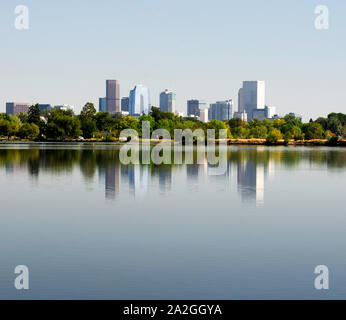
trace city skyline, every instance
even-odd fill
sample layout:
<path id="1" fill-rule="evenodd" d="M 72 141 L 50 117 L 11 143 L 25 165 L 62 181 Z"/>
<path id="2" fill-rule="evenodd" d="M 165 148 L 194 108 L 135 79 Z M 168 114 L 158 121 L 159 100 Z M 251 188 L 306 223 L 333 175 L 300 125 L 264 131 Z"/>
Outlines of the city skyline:
<path id="1" fill-rule="evenodd" d="M 330 30 L 316 30 L 314 23 L 316 16 L 314 12 L 317 3 L 296 1 L 285 3 L 265 3 L 247 0 L 240 3 L 235 1 L 218 1 L 214 3 L 203 2 L 198 5 L 197 13 L 195 4 L 178 1 L 171 3 L 158 3 L 152 0 L 145 3 L 108 2 L 103 5 L 78 1 L 72 3 L 50 3 L 40 0 L 28 4 L 30 15 L 30 30 L 19 31 L 14 28 L 13 1 L 2 1 L 0 15 L 0 34 L 3 44 L 0 81 L 0 111 L 5 112 L 5 103 L 9 101 L 34 101 L 56 105 L 62 102 L 75 106 L 78 114 L 87 100 L 98 105 L 98 98 L 104 96 L 104 79 L 118 78 L 122 83 L 121 92 L 129 92 L 137 82 L 145 84 L 151 91 L 153 105 L 159 106 L 159 94 L 165 87 L 177 93 L 177 111 L 184 111 L 187 100 L 195 97 L 212 102 L 227 99 L 237 100 L 237 95 L 242 79 L 265 79 L 271 89 L 267 97 L 267 104 L 277 106 L 282 114 L 293 112 L 303 114 L 305 121 L 334 112 L 344 112 L 346 95 L 343 89 L 344 72 L 346 64 L 343 54 L 346 48 L 344 41 L 346 4 L 335 0 L 328 1 L 330 16 Z M 111 13 L 116 8 L 123 13 L 116 20 Z M 207 19 L 210 15 L 217 16 L 222 23 L 216 23 Z M 117 41 L 106 41 L 115 36 Z M 173 14 L 178 19 L 169 19 Z M 150 50 L 142 50 L 144 46 Z"/>

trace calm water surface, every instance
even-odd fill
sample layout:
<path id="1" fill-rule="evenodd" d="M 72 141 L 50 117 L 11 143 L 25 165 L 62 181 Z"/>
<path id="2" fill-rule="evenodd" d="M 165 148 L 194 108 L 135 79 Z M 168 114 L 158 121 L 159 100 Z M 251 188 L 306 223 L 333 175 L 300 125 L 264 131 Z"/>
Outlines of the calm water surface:
<path id="1" fill-rule="evenodd" d="M 118 159 L 119 147 L 108 145 L 95 146 L 46 144 L 42 145 L 0 145 L 0 189 L 1 211 L 0 236 L 0 298 L 5 299 L 179 299 L 294 299 L 346 298 L 346 148 L 228 147 L 227 172 L 220 176 L 208 175 L 209 165 L 121 165 Z M 314 289 L 314 268 L 321 264 L 330 267 L 330 290 L 321 292 Z M 18 265 L 28 265 L 30 272 L 30 291 L 14 290 L 14 268 Z"/>

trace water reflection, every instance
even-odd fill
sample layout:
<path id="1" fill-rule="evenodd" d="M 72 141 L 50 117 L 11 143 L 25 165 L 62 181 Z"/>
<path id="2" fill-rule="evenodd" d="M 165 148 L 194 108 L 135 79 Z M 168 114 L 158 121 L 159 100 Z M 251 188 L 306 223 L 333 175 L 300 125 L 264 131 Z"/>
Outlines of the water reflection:
<path id="1" fill-rule="evenodd" d="M 209 176 L 208 173 L 211 167 L 206 160 L 204 164 L 178 165 L 124 165 L 119 162 L 119 147 L 105 146 L 95 148 L 77 146 L 64 149 L 38 146 L 31 148 L 19 147 L 3 147 L 0 151 L 0 167 L 4 168 L 8 177 L 24 171 L 37 180 L 41 173 L 56 175 L 70 174 L 76 168 L 80 170 L 86 184 L 92 183 L 98 172 L 99 181 L 104 184 L 106 200 L 116 200 L 127 185 L 129 191 L 135 198 L 145 196 L 150 190 L 150 186 L 157 186 L 161 193 L 170 192 L 176 175 L 183 179 L 178 173 L 185 169 L 186 175 L 186 183 L 195 184 L 209 184 L 216 176 Z M 267 178 L 275 176 L 275 170 L 281 166 L 289 170 L 294 169 L 301 165 L 324 167 L 332 169 L 344 168 L 346 164 L 346 150 L 333 148 L 291 148 L 243 147 L 229 147 L 227 153 L 227 168 L 225 174 L 216 178 L 222 178 L 226 186 L 231 184 L 231 176 L 236 177 L 238 194 L 243 202 L 250 203 L 263 204 L 265 200 L 265 186 Z"/>

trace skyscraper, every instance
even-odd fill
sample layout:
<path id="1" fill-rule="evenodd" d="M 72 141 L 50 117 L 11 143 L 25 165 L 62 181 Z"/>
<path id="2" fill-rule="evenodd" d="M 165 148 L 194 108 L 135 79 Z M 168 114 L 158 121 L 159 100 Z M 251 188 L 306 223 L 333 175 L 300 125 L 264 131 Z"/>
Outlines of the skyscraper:
<path id="1" fill-rule="evenodd" d="M 201 109 L 200 112 L 200 121 L 206 123 L 209 121 L 208 117 L 208 113 L 209 109 Z"/>
<path id="2" fill-rule="evenodd" d="M 121 100 L 121 111 L 128 112 L 129 112 L 129 98 L 127 97 L 123 97 Z"/>
<path id="3" fill-rule="evenodd" d="M 19 113 L 27 113 L 29 110 L 30 104 L 28 103 L 23 103 L 9 102 L 7 103 L 6 104 L 6 113 L 9 114 L 15 115 Z"/>
<path id="4" fill-rule="evenodd" d="M 107 99 L 106 97 L 104 98 L 99 98 L 99 112 L 107 112 Z"/>
<path id="5" fill-rule="evenodd" d="M 165 91 L 160 94 L 160 107 L 161 111 L 174 113 L 175 112 L 176 102 L 176 94 L 166 89 Z"/>
<path id="6" fill-rule="evenodd" d="M 276 107 L 272 106 L 266 106 L 265 108 L 266 112 L 266 116 L 268 119 L 272 119 L 276 113 Z"/>
<path id="7" fill-rule="evenodd" d="M 200 100 L 188 100 L 187 103 L 187 115 L 188 117 L 193 116 L 198 117 L 200 116 L 199 101 Z"/>
<path id="8" fill-rule="evenodd" d="M 251 121 L 253 118 L 253 111 L 256 109 L 265 109 L 265 81 L 244 81 L 241 93 L 241 105 L 243 109 L 248 115 L 248 121 Z M 238 110 L 241 111 L 243 110 Z"/>
<path id="9" fill-rule="evenodd" d="M 107 80 L 106 83 L 106 91 L 107 107 L 107 111 L 112 114 L 122 111 L 120 109 L 120 86 L 118 81 L 116 80 Z"/>
<path id="10" fill-rule="evenodd" d="M 215 104 L 211 104 L 210 107 L 210 112 L 209 119 L 212 120 L 216 120 L 223 121 L 230 120 L 232 117 L 232 109 L 233 103 L 232 99 L 229 100 L 216 102 Z"/>
<path id="11" fill-rule="evenodd" d="M 243 92 L 243 88 L 240 88 L 238 92 L 238 112 L 242 113 L 244 111 L 243 102 L 243 95 L 242 97 Z"/>
<path id="12" fill-rule="evenodd" d="M 52 108 L 51 104 L 39 104 L 40 112 L 47 110 L 50 110 Z"/>
<path id="13" fill-rule="evenodd" d="M 143 114 L 149 115 L 151 109 L 150 94 L 149 89 L 142 85 L 137 85 L 134 89 L 130 91 L 129 102 L 129 111 L 132 116 L 136 116 L 136 117 L 140 116 Z"/>

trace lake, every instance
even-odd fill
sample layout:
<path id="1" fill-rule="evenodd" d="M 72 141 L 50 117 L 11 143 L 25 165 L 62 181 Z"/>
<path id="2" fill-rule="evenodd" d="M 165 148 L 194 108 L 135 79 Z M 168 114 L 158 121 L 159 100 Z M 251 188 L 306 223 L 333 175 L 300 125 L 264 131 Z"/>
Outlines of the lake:
<path id="1" fill-rule="evenodd" d="M 0 189 L 1 211 L 0 236 L 0 299 L 346 299 L 346 148 L 303 147 L 228 146 L 227 151 L 227 169 L 223 175 L 209 175 L 209 164 L 171 165 L 122 165 L 119 161 L 119 146 L 103 144 L 1 144 L 0 149 Z M 322 264 L 329 268 L 330 290 L 317 291 L 314 286 L 314 268 Z M 30 290 L 16 290 L 14 286 L 14 267 L 24 265 L 29 268 Z"/>

